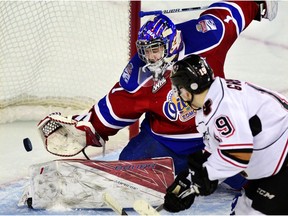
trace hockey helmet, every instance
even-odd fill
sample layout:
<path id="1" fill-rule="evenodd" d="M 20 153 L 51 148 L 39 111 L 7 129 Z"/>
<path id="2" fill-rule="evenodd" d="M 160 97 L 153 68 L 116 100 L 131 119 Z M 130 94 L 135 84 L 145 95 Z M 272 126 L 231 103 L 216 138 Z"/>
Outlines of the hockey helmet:
<path id="1" fill-rule="evenodd" d="M 183 46 L 181 32 L 177 30 L 173 22 L 166 16 L 162 14 L 158 14 L 160 15 L 155 16 L 146 22 L 139 30 L 136 45 L 139 58 L 144 61 L 148 65 L 146 65 L 152 73 L 159 73 L 164 72 L 169 65 L 171 65 L 171 61 L 176 61 L 178 53 L 182 50 Z M 153 53 L 153 49 L 159 51 L 160 46 L 162 48 L 161 51 L 162 52 L 160 57 L 155 63 L 148 58 L 147 54 L 147 50 L 151 49 Z"/>
<path id="2" fill-rule="evenodd" d="M 179 96 L 180 94 L 180 87 L 185 89 L 192 94 L 198 94 L 209 88 L 214 80 L 214 76 L 212 68 L 208 64 L 205 59 L 197 55 L 192 54 L 188 56 L 181 60 L 177 62 L 173 65 L 173 69 L 170 76 L 171 81 L 174 89 L 175 87 Z"/>

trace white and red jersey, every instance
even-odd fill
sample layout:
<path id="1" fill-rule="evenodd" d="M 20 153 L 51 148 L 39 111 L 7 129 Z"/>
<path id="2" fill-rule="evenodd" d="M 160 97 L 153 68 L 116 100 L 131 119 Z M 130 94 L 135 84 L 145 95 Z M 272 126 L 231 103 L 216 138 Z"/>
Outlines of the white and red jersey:
<path id="1" fill-rule="evenodd" d="M 145 64 L 136 54 L 129 62 L 123 72 L 118 83 L 112 88 L 108 94 L 104 97 L 92 108 L 87 116 L 79 116 L 78 119 L 91 121 L 94 127 L 103 139 L 108 140 L 108 137 L 114 135 L 121 129 L 132 124 L 144 114 L 146 115 L 142 124 L 155 139 L 175 152 L 181 154 L 189 154 L 201 144 L 203 148 L 202 136 L 197 131 L 195 124 L 195 113 L 178 98 L 175 98 L 171 89 L 171 82 L 169 76 L 171 71 L 167 70 L 165 76 L 155 84 L 152 79 L 152 73 L 141 70 Z M 198 19 L 193 19 L 183 23 L 177 24 L 176 28 L 182 32 L 184 47 L 179 56 L 180 59 L 187 55 L 192 53 L 199 54 L 205 57 L 213 69 L 215 74 L 222 77 L 224 76 L 224 63 L 227 52 L 243 30 L 250 24 L 255 17 L 258 11 L 258 6 L 254 1 L 236 2 L 221 2 L 212 4 L 207 10 L 202 13 Z"/>
<path id="2" fill-rule="evenodd" d="M 247 175 L 247 179 L 257 179 L 266 177 L 277 174 L 281 168 L 288 153 L 288 106 L 287 99 L 278 93 L 263 88 L 250 83 L 216 77 L 209 90 L 205 98 L 203 108 L 197 111 L 196 119 L 197 129 L 203 135 L 206 150 L 211 153 L 205 165 L 208 171 L 210 180 L 227 178 L 243 171 Z M 252 153 L 251 158 L 244 158 L 234 157 L 238 153 Z"/>

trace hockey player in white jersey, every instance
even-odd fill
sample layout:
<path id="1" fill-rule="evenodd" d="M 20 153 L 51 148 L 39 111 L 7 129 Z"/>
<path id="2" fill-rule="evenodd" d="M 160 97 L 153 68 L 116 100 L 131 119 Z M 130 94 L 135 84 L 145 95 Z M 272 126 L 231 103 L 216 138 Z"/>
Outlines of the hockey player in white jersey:
<path id="1" fill-rule="evenodd" d="M 255 85 L 251 83 L 218 77 L 214 78 L 213 71 L 205 59 L 197 55 L 190 55 L 174 64 L 170 79 L 176 94 L 196 111 L 196 125 L 199 132 L 203 135 L 205 146 L 205 152 L 192 154 L 189 158 L 189 171 L 179 174 L 175 181 L 167 190 L 165 198 L 165 210 L 176 212 L 188 208 L 193 204 L 195 195 L 208 195 L 214 192 L 219 182 L 240 172 L 249 181 L 234 207 L 234 214 L 271 214 L 275 215 L 288 214 L 288 140 L 288 105 L 287 100 L 283 95 Z M 191 187 L 196 191 L 183 199 L 178 195 Z"/>

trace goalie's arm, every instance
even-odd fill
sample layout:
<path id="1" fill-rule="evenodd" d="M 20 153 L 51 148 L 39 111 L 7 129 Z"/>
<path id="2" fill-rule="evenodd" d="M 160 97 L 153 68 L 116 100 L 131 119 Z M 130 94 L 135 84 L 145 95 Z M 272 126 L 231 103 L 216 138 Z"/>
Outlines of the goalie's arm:
<path id="1" fill-rule="evenodd" d="M 38 125 L 39 130 L 46 149 L 51 153 L 60 156 L 73 156 L 79 153 L 88 145 L 97 146 L 102 146 L 107 141 L 109 136 L 115 135 L 119 130 L 136 122 L 142 115 L 145 107 L 136 105 L 139 101 L 138 99 L 141 95 L 128 92 L 117 83 L 106 96 L 102 98 L 99 102 L 92 107 L 87 114 L 70 117 L 64 117 L 56 113 L 55 113 L 44 118 Z"/>
<path id="2" fill-rule="evenodd" d="M 136 93 L 129 92 L 117 83 L 111 90 L 108 95 L 104 97 L 96 104 L 90 109 L 91 117 L 90 121 L 94 127 L 96 131 L 100 134 L 103 139 L 108 140 L 108 137 L 113 136 L 118 133 L 118 131 L 124 128 L 133 124 L 147 111 L 147 107 L 151 100 L 151 99 L 141 87 Z"/>

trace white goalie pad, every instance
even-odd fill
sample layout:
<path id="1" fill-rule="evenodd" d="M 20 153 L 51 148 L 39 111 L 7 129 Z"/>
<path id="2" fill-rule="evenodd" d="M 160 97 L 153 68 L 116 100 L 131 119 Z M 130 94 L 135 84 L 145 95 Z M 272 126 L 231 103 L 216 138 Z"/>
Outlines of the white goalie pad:
<path id="1" fill-rule="evenodd" d="M 124 208 L 133 208 L 133 203 L 139 199 L 144 199 L 152 205 L 157 206 L 163 203 L 166 189 L 174 180 L 174 167 L 172 158 L 157 158 L 153 159 L 132 161 L 95 161 L 78 159 L 71 159 L 57 160 L 30 166 L 30 184 L 25 190 L 17 206 L 29 206 L 35 209 L 54 209 L 60 206 L 66 208 L 87 208 L 91 209 L 104 208 L 109 208 L 105 203 L 103 199 L 103 193 L 110 193 L 119 203 Z"/>

